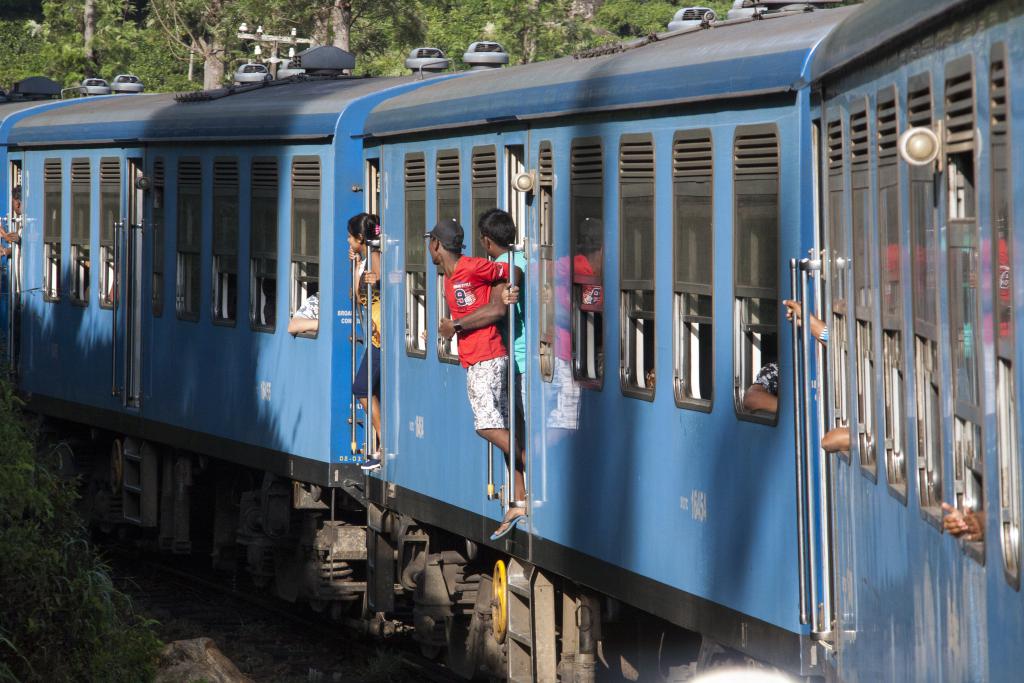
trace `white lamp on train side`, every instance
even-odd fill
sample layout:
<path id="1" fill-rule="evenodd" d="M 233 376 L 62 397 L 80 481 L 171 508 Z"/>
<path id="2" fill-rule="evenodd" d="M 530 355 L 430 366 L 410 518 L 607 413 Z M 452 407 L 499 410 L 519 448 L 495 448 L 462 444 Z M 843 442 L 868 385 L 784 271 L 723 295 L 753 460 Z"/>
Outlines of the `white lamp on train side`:
<path id="1" fill-rule="evenodd" d="M 940 153 L 941 144 L 938 137 L 930 127 L 914 127 L 905 131 L 899 138 L 898 145 L 899 154 L 903 160 L 912 165 L 923 166 L 934 162 Z"/>
<path id="2" fill-rule="evenodd" d="M 522 193 L 528 193 L 533 191 L 535 183 L 535 173 L 532 171 L 524 171 L 516 174 L 513 179 L 512 186 L 515 191 Z"/>

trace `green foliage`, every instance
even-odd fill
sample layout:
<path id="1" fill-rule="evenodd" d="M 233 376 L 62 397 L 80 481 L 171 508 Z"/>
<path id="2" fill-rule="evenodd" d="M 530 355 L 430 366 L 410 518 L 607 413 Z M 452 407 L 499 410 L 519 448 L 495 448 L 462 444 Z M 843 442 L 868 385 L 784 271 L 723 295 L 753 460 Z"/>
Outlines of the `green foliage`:
<path id="1" fill-rule="evenodd" d="M 61 482 L 54 473 L 52 457 L 37 454 L 20 412 L 20 404 L 6 381 L 0 381 L 0 681 L 143 681 L 152 678 L 160 645 L 149 624 L 136 616 L 127 597 L 112 585 L 108 570 L 85 540 L 85 531 L 74 507 L 76 495 L 73 486 Z"/>
<path id="2" fill-rule="evenodd" d="M 497 40 L 507 48 L 513 65 L 559 57 L 605 42 L 626 40 L 665 30 L 675 11 L 689 5 L 709 6 L 724 20 L 732 0 L 687 1 L 659 0 L 96 0 L 96 29 L 93 60 L 87 59 L 83 38 L 85 0 L 0 0 L 16 3 L 16 10 L 7 16 L 41 18 L 41 23 L 25 18 L 0 19 L 0 42 L 14 58 L 0 64 L 0 85 L 5 86 L 29 75 L 44 74 L 69 86 L 92 74 L 108 78 L 127 71 L 139 75 L 150 91 L 186 90 L 202 87 L 205 57 L 214 81 L 227 82 L 237 65 L 254 59 L 254 45 L 237 37 L 238 25 L 245 20 L 253 28 L 262 24 L 267 33 L 286 34 L 294 27 L 299 34 L 329 45 L 338 31 L 331 10 L 344 7 L 351 15 L 350 49 L 357 54 L 358 75 L 396 75 L 404 73 L 403 61 L 412 48 L 426 44 L 443 48 L 459 68 L 465 47 L 477 40 Z M 194 81 L 187 80 L 190 49 L 194 52 Z M 270 47 L 264 44 L 262 58 L 270 57 Z M 223 65 L 223 80 L 218 80 L 217 65 Z"/>
<path id="3" fill-rule="evenodd" d="M 635 0 L 606 0 L 598 11 L 595 18 L 598 25 L 620 38 L 625 38 L 665 31 L 668 22 L 678 8 L 674 3 L 663 0 L 655 0 L 648 2 L 639 2 Z"/>

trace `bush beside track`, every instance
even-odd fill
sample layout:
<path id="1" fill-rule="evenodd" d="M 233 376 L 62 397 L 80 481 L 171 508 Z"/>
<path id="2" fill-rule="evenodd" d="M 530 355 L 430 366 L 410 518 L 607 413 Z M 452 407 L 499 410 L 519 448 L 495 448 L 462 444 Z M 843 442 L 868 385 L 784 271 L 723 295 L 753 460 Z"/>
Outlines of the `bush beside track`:
<path id="1" fill-rule="evenodd" d="M 149 622 L 137 616 L 129 599 L 112 585 L 108 568 L 88 541 L 87 532 L 75 507 L 77 496 L 74 484 L 59 480 L 54 455 L 45 447 L 38 447 L 35 431 L 21 411 L 21 403 L 6 380 L 0 380 L 0 682 L 85 680 L 107 682 L 147 681 L 153 677 L 161 644 Z"/>

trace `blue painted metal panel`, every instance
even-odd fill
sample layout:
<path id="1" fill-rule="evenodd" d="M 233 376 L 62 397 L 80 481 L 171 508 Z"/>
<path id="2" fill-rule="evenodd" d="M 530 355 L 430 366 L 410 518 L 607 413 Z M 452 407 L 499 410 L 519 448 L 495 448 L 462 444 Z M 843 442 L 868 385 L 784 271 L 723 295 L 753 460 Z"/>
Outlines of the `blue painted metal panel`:
<path id="1" fill-rule="evenodd" d="M 856 442 L 850 465 L 834 459 L 836 506 L 838 631 L 837 673 L 842 680 L 1016 680 L 1023 663 L 1019 643 L 1024 641 L 1024 597 L 1005 580 L 1000 539 L 1000 478 L 996 425 L 995 360 L 992 225 L 988 83 L 990 46 L 1001 41 L 1007 47 L 1011 111 L 1010 136 L 1024 128 L 1024 86 L 1017 75 L 1024 73 L 1024 50 L 1018 38 L 1024 25 L 1019 9 L 989 23 L 966 19 L 963 31 L 954 26 L 941 40 L 890 69 L 865 64 L 864 73 L 850 72 L 852 85 L 824 104 L 826 112 L 848 111 L 853 100 L 869 97 L 869 120 L 874 118 L 877 90 L 894 84 L 899 94 L 899 129 L 905 131 L 907 79 L 923 72 L 931 75 L 936 119 L 943 116 L 943 88 L 946 64 L 966 54 L 973 55 L 978 136 L 974 170 L 978 189 L 977 216 L 981 239 L 979 247 L 979 286 L 984 390 L 982 395 L 985 504 L 985 562 L 978 562 L 964 551 L 963 542 L 941 532 L 924 520 L 915 475 L 917 436 L 911 288 L 904 284 L 904 355 L 907 365 L 908 496 L 905 504 L 888 492 L 886 471 L 880 458 L 877 484 L 861 474 Z M 936 220 L 941 232 L 938 274 L 942 400 L 943 500 L 955 500 L 953 439 L 950 300 L 946 197 L 939 189 Z M 1017 242 L 1024 240 L 1024 195 L 1016 169 L 1024 167 L 1024 147 L 1010 144 L 1013 235 Z M 917 24 L 920 17 L 947 10 L 958 3 L 929 3 L 919 14 L 895 17 L 890 38 L 901 39 L 898 31 Z M 902 243 L 912 245 L 908 217 L 909 173 L 901 161 L 900 178 Z M 1019 277 L 1014 279 L 1016 339 L 1020 348 L 1022 287 Z M 913 254 L 906 248 L 900 264 L 903 283 L 911 283 Z M 1010 271 L 1022 272 L 1024 255 L 1016 248 Z M 883 396 L 875 397 L 876 434 L 881 426 Z M 873 244 L 878 242 L 877 215 L 869 216 Z M 1013 371 L 1019 388 L 1024 376 L 1019 361 Z M 862 45 L 871 43 L 870 31 L 862 28 Z M 1021 406 L 1018 400 L 1016 418 L 1020 439 Z M 1020 481 L 1011 496 L 1024 497 Z M 889 15 L 877 9 L 876 25 Z M 855 412 L 855 383 L 849 394 Z"/>
<path id="2" fill-rule="evenodd" d="M 603 391 L 582 390 L 576 429 L 569 429 L 551 413 L 567 400 L 556 385 L 541 381 L 535 353 L 529 359 L 532 531 L 538 536 L 798 633 L 805 631 L 798 622 L 796 571 L 795 497 L 791 396 L 784 392 L 777 427 L 737 420 L 732 403 L 732 334 L 716 334 L 716 400 L 711 414 L 678 409 L 672 395 L 672 249 L 657 249 L 657 393 L 653 403 L 623 397 L 617 385 L 618 317 L 610 303 L 604 319 L 606 377 Z M 465 369 L 436 360 L 437 280 L 432 267 L 428 275 L 428 358 L 410 358 L 399 343 L 387 345 L 386 396 L 390 427 L 387 432 L 390 455 L 384 476 L 391 481 L 496 521 L 501 517 L 497 503 L 486 501 L 486 445 L 472 430 L 472 416 L 465 394 Z M 556 166 L 555 263 L 569 259 L 568 153 L 572 138 L 599 134 L 603 138 L 606 187 L 615 187 L 619 136 L 635 132 L 653 132 L 658 147 L 657 228 L 659 244 L 671 239 L 672 214 L 670 165 L 672 136 L 676 130 L 711 127 L 715 140 L 715 283 L 732 282 L 732 202 L 731 179 L 733 131 L 737 125 L 773 122 L 779 126 L 782 160 L 783 201 L 781 255 L 798 253 L 805 216 L 810 187 L 797 152 L 799 118 L 791 106 L 691 113 L 635 121 L 609 116 L 594 124 L 539 126 L 528 131 L 532 159 L 541 140 L 551 142 Z M 390 339 L 401 339 L 404 328 L 404 202 L 401 170 L 389 173 L 384 228 L 387 237 L 385 331 Z M 525 131 L 507 128 L 497 132 L 384 145 L 384 166 L 400 170 L 407 151 L 427 152 L 427 225 L 435 218 L 433 179 L 436 150 L 458 147 L 466 161 L 475 145 L 525 143 Z M 618 291 L 617 192 L 605 193 L 604 285 L 609 293 Z M 714 304 L 719 330 L 729 330 L 733 303 L 728 285 L 721 285 Z M 535 348 L 539 292 L 527 283 L 528 347 Z M 532 222 L 527 282 L 537 282 L 537 228 Z M 782 373 L 790 373 L 790 359 L 781 357 Z M 555 292 L 555 301 L 569 301 L 568 293 Z M 784 283 L 788 274 L 780 263 L 779 280 Z"/>

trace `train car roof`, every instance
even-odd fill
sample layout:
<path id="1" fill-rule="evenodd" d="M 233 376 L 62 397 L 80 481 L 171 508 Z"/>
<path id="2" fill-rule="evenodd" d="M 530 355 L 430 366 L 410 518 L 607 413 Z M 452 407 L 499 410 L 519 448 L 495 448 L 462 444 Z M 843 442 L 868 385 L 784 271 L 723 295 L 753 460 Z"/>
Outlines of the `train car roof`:
<path id="1" fill-rule="evenodd" d="M 974 4 L 975 0 L 902 0 L 898 3 L 879 0 L 867 0 L 861 6 L 830 33 L 815 53 L 812 68 L 812 79 L 816 81 L 828 77 L 862 59 L 876 56 L 888 46 L 895 46 L 895 41 L 906 34 L 932 25 L 944 15 L 955 9 Z"/>
<path id="2" fill-rule="evenodd" d="M 37 109 L 41 110 L 61 106 L 61 101 L 53 100 L 24 100 L 26 101 L 0 102 L 0 145 L 6 145 L 8 132 L 18 120 L 29 114 L 30 110 Z"/>
<path id="3" fill-rule="evenodd" d="M 539 119 L 568 114 L 766 94 L 789 91 L 803 83 L 810 53 L 832 28 L 851 13 L 854 7 L 785 14 L 768 19 L 725 22 L 707 29 L 690 29 L 622 49 L 610 48 L 595 56 L 578 55 L 511 68 L 471 73 L 462 78 L 445 80 L 389 99 L 376 106 L 366 122 L 366 134 L 378 137 L 421 131 L 479 125 L 497 121 Z"/>
<path id="4" fill-rule="evenodd" d="M 261 87 L 241 88 L 229 95 L 224 91 L 213 91 L 207 95 L 193 94 L 184 101 L 178 101 L 173 93 L 110 96 L 75 100 L 77 105 L 31 116 L 17 123 L 11 131 L 9 144 L 20 146 L 79 144 L 255 140 L 285 139 L 290 140 L 319 139 L 334 135 L 340 117 L 354 101 L 399 85 L 416 83 L 412 76 L 397 78 L 351 78 L 280 82 Z"/>

